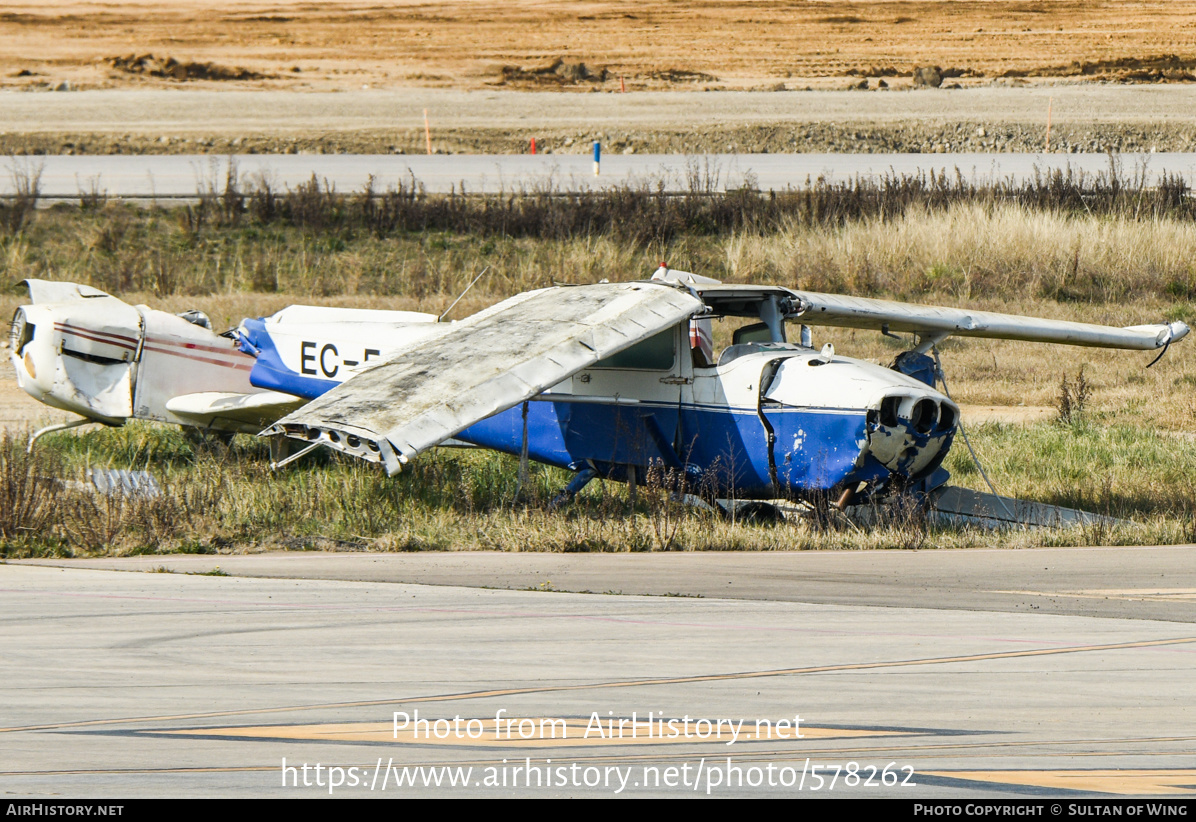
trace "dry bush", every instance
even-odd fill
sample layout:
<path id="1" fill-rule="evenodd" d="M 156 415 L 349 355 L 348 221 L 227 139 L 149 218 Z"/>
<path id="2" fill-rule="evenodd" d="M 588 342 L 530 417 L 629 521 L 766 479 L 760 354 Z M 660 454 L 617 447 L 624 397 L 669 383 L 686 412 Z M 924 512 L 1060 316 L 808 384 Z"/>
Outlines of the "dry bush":
<path id="1" fill-rule="evenodd" d="M 230 471 L 211 460 L 198 460 L 170 477 L 158 494 L 99 493 L 86 484 L 70 481 L 82 469 L 67 450 L 54 445 L 76 439 L 51 438 L 27 454 L 24 439 L 6 431 L 0 437 L 0 555 L 68 552 L 103 553 L 152 552 L 177 548 L 181 541 L 207 540 L 218 530 L 225 486 L 230 480 Z"/>
<path id="2" fill-rule="evenodd" d="M 1090 392 L 1090 386 L 1084 374 L 1083 366 L 1081 366 L 1074 380 L 1070 381 L 1065 373 L 1061 379 L 1059 396 L 1057 405 L 1058 419 L 1061 424 L 1068 425 L 1078 424 L 1084 421 L 1086 409 Z"/>
<path id="3" fill-rule="evenodd" d="M 64 542 L 72 548 L 92 553 L 107 552 L 153 553 L 175 548 L 180 540 L 192 542 L 210 537 L 218 525 L 218 514 L 223 495 L 221 478 L 213 472 L 212 466 L 201 463 L 183 473 L 176 474 L 157 495 L 111 493 L 105 494 L 82 491 L 64 494 L 60 503 L 59 524 Z"/>
<path id="4" fill-rule="evenodd" d="M 258 225 L 284 225 L 321 233 L 366 232 L 382 237 L 416 231 L 559 240 L 585 236 L 609 235 L 643 246 L 670 241 L 681 235 L 712 235 L 739 232 L 768 233 L 786 226 L 835 226 L 868 219 L 890 220 L 916 213 L 933 213 L 964 202 L 983 205 L 1008 204 L 1032 210 L 1125 217 L 1137 220 L 1173 217 L 1192 219 L 1196 214 L 1183 178 L 1167 176 L 1150 186 L 1143 173 L 1127 178 L 1113 159 L 1108 172 L 1092 175 L 1070 170 L 1044 172 L 1025 182 L 973 182 L 956 173 L 929 173 L 837 182 L 810 180 L 804 189 L 760 192 L 750 173 L 738 189 L 718 189 L 718 172 L 693 164 L 679 186 L 664 178 L 594 190 L 572 191 L 553 184 L 493 193 L 474 193 L 455 188 L 449 194 L 429 193 L 415 178 L 403 179 L 381 191 L 372 176 L 360 192 L 344 195 L 317 177 L 281 193 L 266 181 L 243 181 L 231 163 L 221 183 L 214 177 L 200 186 L 197 205 L 182 210 L 184 226 L 195 236 L 205 227 L 239 226 L 247 215 Z"/>
<path id="5" fill-rule="evenodd" d="M 683 501 L 686 490 L 685 473 L 677 469 L 667 467 L 657 460 L 649 467 L 645 477 L 643 495 L 654 538 L 654 549 L 661 551 L 670 551 L 678 547 L 677 538 L 683 519 L 697 515 Z"/>
<path id="6" fill-rule="evenodd" d="M 61 495 L 61 484 L 54 479 L 59 475 L 62 463 L 54 452 L 41 449 L 28 453 L 26 449 L 27 436 L 16 436 L 6 429 L 0 436 L 0 555 L 8 555 L 11 546 L 44 537 L 54 522 Z"/>
<path id="7" fill-rule="evenodd" d="M 13 184 L 14 194 L 0 209 L 0 221 L 8 234 L 17 234 L 26 226 L 36 209 L 40 194 L 40 186 L 43 166 L 25 162 L 9 167 L 9 173 Z"/>

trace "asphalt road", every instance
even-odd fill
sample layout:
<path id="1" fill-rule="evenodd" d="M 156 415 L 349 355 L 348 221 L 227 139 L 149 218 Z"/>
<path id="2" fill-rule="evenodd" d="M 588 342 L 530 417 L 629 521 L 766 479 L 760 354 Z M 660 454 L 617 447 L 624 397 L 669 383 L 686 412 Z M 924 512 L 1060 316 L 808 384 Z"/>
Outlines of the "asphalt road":
<path id="1" fill-rule="evenodd" d="M 64 560 L 28 560 L 23 563 L 85 568 L 205 574 L 218 569 L 237 576 L 416 584 L 521 590 L 544 589 L 566 592 L 716 598 L 927 609 L 1039 613 L 1196 623 L 1196 546 L 1173 546 L 850 552 L 704 552 L 620 554 L 501 553 L 497 552 L 353 553 L 302 552 L 237 555 L 184 555 Z"/>
<path id="2" fill-rule="evenodd" d="M 746 185 L 764 190 L 803 189 L 821 178 L 833 182 L 935 174 L 962 177 L 978 183 L 998 181 L 1024 182 L 1054 173 L 1109 174 L 1111 162 L 1106 154 L 810 154 L 604 155 L 596 177 L 591 155 L 237 155 L 231 158 L 206 155 L 119 155 L 0 157 L 0 196 L 10 196 L 36 178 L 42 198 L 76 200 L 89 193 L 136 200 L 196 199 L 201 193 L 218 194 L 226 189 L 230 165 L 241 188 L 267 182 L 278 192 L 313 181 L 343 192 L 361 192 L 372 179 L 375 192 L 415 185 L 429 192 L 490 192 L 530 190 L 571 191 L 629 185 L 663 186 L 669 191 L 736 189 Z M 1131 178 L 1141 176 L 1149 186 L 1166 174 L 1180 177 L 1196 187 L 1196 153 L 1134 154 L 1120 154 L 1120 173 Z"/>
<path id="3" fill-rule="evenodd" d="M 0 658 L 4 658 L 1 778 L 9 797 L 260 796 L 724 796 L 886 796 L 912 798 L 1189 797 L 1196 791 L 1192 694 L 1196 639 L 1186 604 L 1194 596 L 1191 547 L 1170 549 L 819 554 L 643 557 L 535 558 L 554 578 L 508 576 L 521 566 L 485 555 L 416 555 L 416 561 L 360 570 L 372 558 L 353 555 L 288 555 L 256 558 L 275 578 L 119 572 L 10 563 L 0 567 Z M 1087 594 L 1126 602 L 1117 618 L 1087 615 L 1078 599 L 1063 613 L 993 606 L 981 587 L 1030 584 L 1041 560 L 1040 587 L 1083 586 Z M 538 589 L 584 580 L 626 591 L 662 586 L 675 596 L 622 596 L 461 587 L 466 578 L 498 585 L 539 580 Z M 755 586 L 749 599 L 679 596 L 718 582 Z M 440 585 L 324 579 L 340 574 L 387 580 L 421 576 Z M 916 570 L 923 557 L 952 557 L 932 574 Z M 1152 617 L 1128 604 L 1139 597 L 1165 607 Z M 162 566 L 184 568 L 181 558 L 148 558 Z M 220 568 L 238 573 L 236 558 L 219 557 Z"/>

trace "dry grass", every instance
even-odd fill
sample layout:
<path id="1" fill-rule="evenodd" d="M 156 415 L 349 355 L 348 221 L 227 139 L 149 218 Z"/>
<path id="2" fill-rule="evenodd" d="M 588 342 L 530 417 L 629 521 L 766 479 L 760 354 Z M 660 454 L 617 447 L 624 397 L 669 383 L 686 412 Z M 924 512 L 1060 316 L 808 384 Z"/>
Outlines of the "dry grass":
<path id="1" fill-rule="evenodd" d="M 32 456 L 27 454 L 22 440 L 5 431 L 0 436 L 0 542 L 7 544 L 19 544 L 34 536 L 41 540 L 54 516 L 58 493 L 54 483 L 45 481 L 47 476 L 54 476 L 60 469 L 61 463 L 54 452 L 41 452 Z"/>
<path id="2" fill-rule="evenodd" d="M 917 297 L 928 294 L 946 295 L 960 300 L 1047 299 L 1063 303 L 1118 304 L 1141 299 L 1169 299 L 1190 303 L 1196 296 L 1196 224 L 1185 218 L 1140 219 L 1124 215 L 1107 216 L 1031 210 L 1016 205 L 963 203 L 942 210 L 905 213 L 895 218 L 871 218 L 830 229 L 798 225 L 762 238 L 735 237 L 727 242 L 727 268 L 734 280 L 779 280 L 812 290 Z"/>
<path id="3" fill-rule="evenodd" d="M 107 553 L 131 546 L 179 546 L 192 540 L 209 525 L 208 515 L 218 507 L 221 491 L 219 480 L 199 466 L 186 483 L 175 483 L 159 496 L 94 494 L 71 485 L 92 462 L 91 454 L 84 452 L 82 462 L 74 458 L 73 439 L 64 440 L 65 448 L 40 448 L 26 454 L 27 433 L 21 437 L 5 430 L 0 437 L 0 556 L 52 553 Z M 114 459 L 122 465 L 150 463 L 143 457 L 108 452 L 103 459 L 110 464 Z M 160 440 L 164 432 L 148 427 L 140 435 L 145 444 Z M 153 452 L 151 445 L 143 445 L 139 450 Z"/>
<path id="4" fill-rule="evenodd" d="M 1134 520 L 1130 525 L 1094 530 L 990 532 L 928 528 L 920 517 L 899 514 L 867 530 L 830 517 L 766 525 L 729 519 L 674 503 L 659 484 L 643 484 L 633 513 L 625 486 L 596 480 L 566 509 L 551 511 L 547 503 L 568 480 L 567 472 L 535 466 L 522 494 L 517 494 L 517 460 L 499 454 L 442 449 L 422 456 L 404 474 L 389 479 L 370 466 L 324 453 L 279 474 L 270 473 L 263 444 L 240 436 L 231 448 L 195 444 L 177 430 L 135 423 L 125 428 L 47 438 L 39 459 L 55 476 L 73 478 L 86 466 L 149 469 L 159 478 L 164 494 L 154 499 L 107 497 L 67 491 L 45 481 L 36 487 L 49 489 L 39 516 L 24 518 L 18 532 L 0 535 L 0 553 L 10 556 L 333 549 L 394 551 L 475 550 L 583 552 L 687 550 L 840 550 L 960 548 L 998 543 L 1014 546 L 1188 542 L 1196 538 L 1196 492 L 1189 472 L 1196 446 L 1134 429 L 1040 425 L 1032 427 L 984 426 L 973 437 L 1000 491 L 1080 507 Z M 949 464 L 958 483 L 978 488 L 979 480 L 962 450 L 952 453 Z M 0 494 L 28 493 L 30 486 L 11 485 L 10 473 L 0 472 Z M 15 452 L 10 439 L 2 453 L 10 458 Z"/>

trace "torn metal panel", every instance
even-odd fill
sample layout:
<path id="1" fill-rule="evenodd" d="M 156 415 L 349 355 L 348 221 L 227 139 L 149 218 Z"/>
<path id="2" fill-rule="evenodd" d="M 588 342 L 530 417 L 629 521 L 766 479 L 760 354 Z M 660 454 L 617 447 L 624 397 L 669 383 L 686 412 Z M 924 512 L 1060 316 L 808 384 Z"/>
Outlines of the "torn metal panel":
<path id="1" fill-rule="evenodd" d="M 161 489 L 154 477 L 146 471 L 134 471 L 118 469 L 89 469 L 86 473 L 87 480 L 92 484 L 98 493 L 104 494 L 155 498 L 161 495 Z"/>
<path id="2" fill-rule="evenodd" d="M 281 434 L 326 445 L 385 465 L 389 474 L 397 472 L 401 461 L 441 442 L 469 426 L 535 396 L 598 361 L 702 312 L 704 303 L 686 291 L 671 286 L 647 283 L 623 283 L 546 289 L 522 294 L 455 324 L 432 340 L 418 341 L 397 357 L 364 371 L 266 430 L 267 435 Z"/>
<path id="3" fill-rule="evenodd" d="M 883 330 L 924 335 L 951 335 L 1141 350 L 1152 350 L 1182 339 L 1190 329 L 1182 322 L 1120 328 L 1090 324 L 934 306 L 923 306 L 866 298 L 808 292 L 801 292 L 801 312 L 789 316 L 805 324 Z"/>
<path id="4" fill-rule="evenodd" d="M 59 480 L 63 488 L 69 491 L 83 491 L 107 496 L 157 498 L 163 493 L 156 479 L 150 472 L 118 469 L 108 469 L 92 468 L 85 472 L 83 481 Z"/>

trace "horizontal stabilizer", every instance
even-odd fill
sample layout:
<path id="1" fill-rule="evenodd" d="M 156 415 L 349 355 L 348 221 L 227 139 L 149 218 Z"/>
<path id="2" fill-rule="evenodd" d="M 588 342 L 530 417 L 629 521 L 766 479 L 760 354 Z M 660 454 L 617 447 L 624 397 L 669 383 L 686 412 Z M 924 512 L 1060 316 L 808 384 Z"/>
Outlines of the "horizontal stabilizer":
<path id="1" fill-rule="evenodd" d="M 668 285 L 647 283 L 610 283 L 584 286 L 550 288 L 521 294 L 447 328 L 440 336 L 416 342 L 395 357 L 363 371 L 262 432 L 325 445 L 386 466 L 393 475 L 408 458 L 451 437 L 467 427 L 529 399 L 596 362 L 674 326 L 704 309 L 703 303 L 686 290 Z"/>
<path id="2" fill-rule="evenodd" d="M 29 293 L 31 304 L 76 302 L 83 299 L 110 297 L 107 293 L 93 287 L 74 283 L 49 281 L 31 278 L 22 280 L 20 284 L 26 287 Z"/>
<path id="3" fill-rule="evenodd" d="M 258 393 L 238 393 L 204 392 L 176 396 L 167 401 L 165 409 L 179 416 L 195 420 L 205 427 L 211 426 L 212 421 L 217 418 L 263 426 L 301 407 L 307 401 L 290 394 L 269 391 Z"/>

